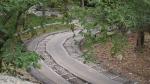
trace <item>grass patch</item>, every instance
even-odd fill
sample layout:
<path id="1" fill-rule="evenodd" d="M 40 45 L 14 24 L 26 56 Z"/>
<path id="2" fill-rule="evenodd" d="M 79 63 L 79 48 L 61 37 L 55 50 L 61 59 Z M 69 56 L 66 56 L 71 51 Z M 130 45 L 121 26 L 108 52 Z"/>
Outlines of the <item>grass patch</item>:
<path id="1" fill-rule="evenodd" d="M 49 23 L 50 25 L 50 23 L 63 22 L 63 18 L 57 17 L 49 17 L 51 16 L 48 17 L 36 16 L 32 14 L 29 14 L 26 22 L 28 22 L 26 24 L 33 27 L 37 26 L 44 23 L 45 24 Z"/>
<path id="2" fill-rule="evenodd" d="M 93 63 L 96 63 L 96 59 L 93 53 L 94 52 L 87 51 L 82 53 L 84 54 L 80 57 L 84 58 L 84 62 L 87 63 L 91 63 L 89 62 Z"/>
<path id="3" fill-rule="evenodd" d="M 57 17 L 52 17 L 48 16 L 50 17 L 45 16 L 47 17 L 40 16 L 36 16 L 33 14 L 30 14 L 27 16 L 26 23 L 27 26 L 25 27 L 29 29 L 29 30 L 28 32 L 21 34 L 21 38 L 23 41 L 33 38 L 31 37 L 42 35 L 44 33 L 54 32 L 67 29 L 70 30 L 68 29 L 72 26 L 71 25 L 67 24 L 52 24 L 53 23 L 57 23 L 55 22 L 61 23 L 63 22 L 63 18 Z M 34 29 L 32 28 L 37 26 L 41 25 L 41 27 L 42 28 Z M 45 26 L 47 27 L 42 27 L 42 25 L 43 25 L 45 24 L 51 24 L 53 25 Z"/>
<path id="4" fill-rule="evenodd" d="M 21 35 L 21 39 L 24 41 L 30 39 L 34 36 L 38 36 L 43 34 L 46 33 L 54 32 L 62 30 L 67 30 L 65 29 L 69 30 L 71 26 L 72 25 L 66 24 L 55 24 L 48 26 L 49 27 L 35 29 L 33 32 L 29 32 L 31 31 L 25 33 Z"/>
<path id="5" fill-rule="evenodd" d="M 111 51 L 112 56 L 114 56 L 118 54 L 123 54 L 124 50 L 124 49 L 128 47 L 128 44 L 127 37 L 120 34 L 115 34 L 117 35 L 113 35 L 112 38 L 112 45 L 113 43 Z"/>

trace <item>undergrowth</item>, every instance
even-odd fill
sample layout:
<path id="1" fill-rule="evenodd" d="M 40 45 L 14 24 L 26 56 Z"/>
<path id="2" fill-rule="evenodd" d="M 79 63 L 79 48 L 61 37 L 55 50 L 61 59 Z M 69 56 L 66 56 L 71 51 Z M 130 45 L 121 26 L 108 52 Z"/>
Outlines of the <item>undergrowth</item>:
<path id="1" fill-rule="evenodd" d="M 14 42 L 14 40 L 11 39 L 7 40 L 4 46 L 1 51 L 2 52 L 2 56 L 1 56 L 3 64 L 2 65 L 1 73 L 2 72 L 15 74 L 15 71 L 20 68 L 20 69 L 24 69 L 25 70 L 31 66 L 36 67 L 36 69 L 39 65 L 38 64 L 39 55 L 34 52 L 30 52 L 25 49 L 25 46 L 18 42 Z"/>
<path id="2" fill-rule="evenodd" d="M 102 32 L 102 34 L 99 34 L 101 35 L 95 37 L 90 35 L 89 33 L 85 33 L 84 36 L 84 40 L 85 38 L 84 42 L 83 47 L 85 50 L 82 57 L 84 58 L 86 62 L 91 62 L 95 63 L 96 62 L 96 58 L 93 51 L 94 49 L 94 47 L 92 47 L 96 44 L 98 44 L 102 45 L 108 42 L 109 41 L 111 41 L 112 42 L 111 55 L 114 57 L 118 55 L 123 54 L 125 48 L 128 47 L 128 43 L 127 38 L 126 36 L 119 33 L 120 34 L 107 35 L 107 32 Z"/>

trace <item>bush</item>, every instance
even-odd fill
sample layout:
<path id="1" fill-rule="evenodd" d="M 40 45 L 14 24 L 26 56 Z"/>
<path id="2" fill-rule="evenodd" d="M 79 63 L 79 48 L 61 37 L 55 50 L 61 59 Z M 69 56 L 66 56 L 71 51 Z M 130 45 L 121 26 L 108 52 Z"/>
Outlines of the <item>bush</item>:
<path id="1" fill-rule="evenodd" d="M 1 58 L 2 56 L 3 65 L 2 70 L 5 71 L 11 70 L 15 71 L 15 69 L 19 68 L 26 69 L 30 66 L 38 67 L 36 66 L 39 64 L 37 64 L 39 57 L 35 52 L 28 52 L 23 45 L 20 44 L 22 43 L 15 42 L 17 43 L 13 42 L 10 38 L 5 44 L 1 51 L 3 52 Z"/>

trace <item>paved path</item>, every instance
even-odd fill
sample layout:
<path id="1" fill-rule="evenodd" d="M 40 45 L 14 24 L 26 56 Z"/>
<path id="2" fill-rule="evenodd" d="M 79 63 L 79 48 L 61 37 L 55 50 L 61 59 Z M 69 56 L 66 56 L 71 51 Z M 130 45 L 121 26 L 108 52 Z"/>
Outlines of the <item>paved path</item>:
<path id="1" fill-rule="evenodd" d="M 72 32 L 67 32 L 63 33 L 60 33 L 53 36 L 53 38 L 46 43 L 46 49 L 48 53 L 49 54 L 50 54 L 57 63 L 75 75 L 93 84 L 121 84 L 117 82 L 107 78 L 105 75 L 101 74 L 100 74 L 95 70 L 84 64 L 74 59 L 70 56 L 69 55 L 65 49 L 63 45 L 65 41 L 66 40 L 74 35 L 73 34 Z"/>
<path id="2" fill-rule="evenodd" d="M 40 69 L 36 69 L 32 67 L 29 71 L 31 75 L 32 75 L 37 79 L 43 83 L 46 84 L 71 84 L 69 82 L 64 79 L 55 72 L 50 68 L 48 66 L 42 59 L 40 60 L 39 61 L 40 66 L 41 64 L 41 68 Z M 50 35 L 48 34 L 46 34 L 45 35 L 35 38 L 31 41 L 26 44 L 27 45 L 27 49 L 31 51 L 36 51 L 36 49 L 40 42 L 46 38 L 46 37 Z M 49 34 L 51 35 L 56 34 L 54 33 Z M 36 52 L 39 54 L 41 53 Z"/>
<path id="3" fill-rule="evenodd" d="M 120 81 L 119 76 L 116 80 L 112 80 L 114 79 L 114 76 L 108 75 L 111 77 L 109 77 L 102 73 L 100 73 L 94 69 L 78 60 L 72 57 L 71 54 L 67 54 L 71 52 L 67 50 L 66 50 L 65 46 L 68 46 L 66 45 L 64 46 L 67 40 L 73 36 L 73 33 L 68 31 L 69 32 L 61 32 L 46 34 L 42 36 L 36 38 L 29 42 L 27 45 L 28 50 L 32 51 L 36 51 L 40 56 L 41 58 L 39 61 L 40 65 L 41 63 L 41 68 L 39 69 L 31 68 L 30 73 L 36 78 L 41 81 L 45 84 L 135 84 L 137 83 L 132 83 L 124 82 Z M 78 34 L 79 30 L 74 33 Z M 113 79 L 111 79 L 112 77 Z"/>

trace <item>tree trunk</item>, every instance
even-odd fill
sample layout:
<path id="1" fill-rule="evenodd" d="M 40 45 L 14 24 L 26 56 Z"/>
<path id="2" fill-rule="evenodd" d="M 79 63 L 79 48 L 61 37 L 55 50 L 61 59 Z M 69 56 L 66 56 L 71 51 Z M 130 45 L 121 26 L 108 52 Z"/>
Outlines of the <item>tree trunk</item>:
<path id="1" fill-rule="evenodd" d="M 138 50 L 142 48 L 144 45 L 144 32 L 143 31 L 139 31 L 138 34 L 137 38 L 137 42 L 136 46 Z"/>
<path id="2" fill-rule="evenodd" d="M 18 13 L 15 25 L 15 31 L 16 29 L 15 33 L 19 32 L 18 33 L 18 41 L 22 42 L 20 33 L 21 33 L 19 28 L 18 28 L 20 20 L 21 14 L 22 16 L 22 12 L 23 11 L 19 12 Z"/>
<path id="3" fill-rule="evenodd" d="M 41 26 L 43 30 L 43 34 L 44 32 L 45 34 L 46 30 L 44 27 L 44 23 L 46 19 L 46 7 L 44 6 L 42 6 L 42 16 L 43 18 L 42 19 Z"/>
<path id="4" fill-rule="evenodd" d="M 18 11 L 18 12 L 15 25 L 15 30 L 17 30 L 13 33 L 15 33 L 19 32 L 18 37 L 18 41 L 22 42 L 21 35 L 20 34 L 20 30 L 18 26 L 19 26 L 20 20 L 20 19 L 22 15 L 23 14 L 32 6 L 34 6 L 29 4 L 28 3 L 28 7 L 22 10 Z"/>
<path id="5" fill-rule="evenodd" d="M 84 7 L 84 0 L 79 1 L 82 2 L 80 4 L 83 9 Z"/>

